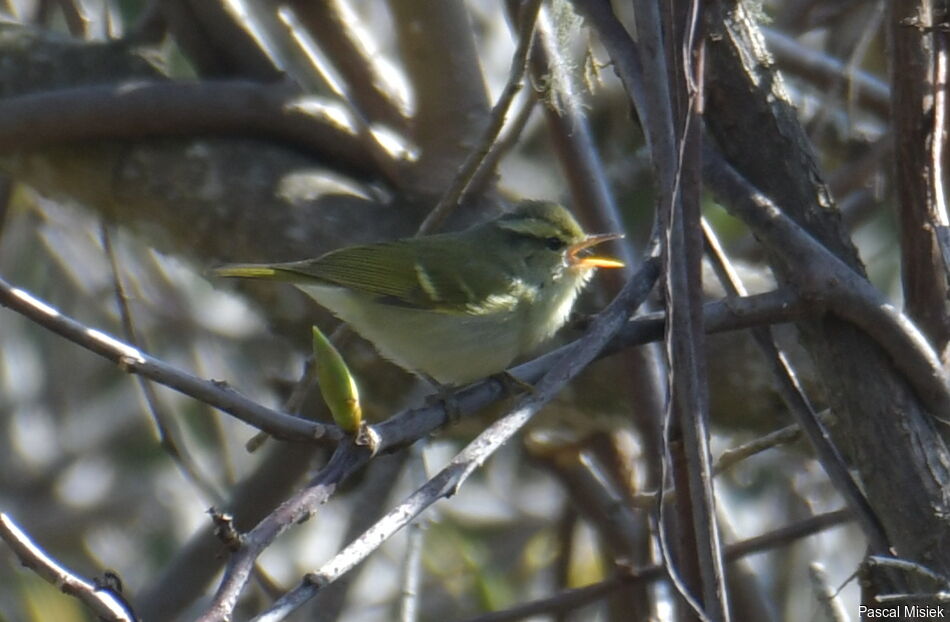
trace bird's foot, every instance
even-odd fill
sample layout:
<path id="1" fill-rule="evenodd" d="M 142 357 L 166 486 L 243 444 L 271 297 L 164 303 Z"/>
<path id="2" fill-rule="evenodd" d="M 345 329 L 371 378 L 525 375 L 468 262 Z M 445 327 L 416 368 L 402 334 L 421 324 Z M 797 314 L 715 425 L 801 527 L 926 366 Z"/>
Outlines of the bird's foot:
<path id="1" fill-rule="evenodd" d="M 423 378 L 434 388 L 435 392 L 426 396 L 425 401 L 426 406 L 433 407 L 441 406 L 445 410 L 446 416 L 446 424 L 449 425 L 456 423 L 461 417 L 462 413 L 461 407 L 454 394 L 454 387 L 440 383 L 426 374 Z"/>
<path id="2" fill-rule="evenodd" d="M 509 396 L 516 395 L 522 393 L 535 394 L 535 387 L 530 383 L 515 376 L 507 371 L 502 371 L 491 375 L 490 378 L 498 381 Z"/>

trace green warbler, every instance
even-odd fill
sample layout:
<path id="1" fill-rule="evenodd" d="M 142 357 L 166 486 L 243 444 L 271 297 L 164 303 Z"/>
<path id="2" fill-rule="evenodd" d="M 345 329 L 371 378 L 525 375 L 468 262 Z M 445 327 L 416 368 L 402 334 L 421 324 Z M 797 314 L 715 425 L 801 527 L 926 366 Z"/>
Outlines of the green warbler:
<path id="1" fill-rule="evenodd" d="M 369 340 L 383 356 L 402 367 L 443 385 L 461 385 L 504 370 L 516 357 L 529 352 L 559 329 L 566 321 L 581 288 L 587 283 L 596 267 L 613 268 L 624 266 L 620 261 L 587 255 L 585 251 L 596 244 L 623 236 L 616 234 L 586 235 L 566 208 L 551 202 L 524 201 L 502 216 L 462 231 L 341 248 L 314 259 L 288 263 L 226 265 L 211 271 L 216 276 L 278 280 L 293 283 Z"/>

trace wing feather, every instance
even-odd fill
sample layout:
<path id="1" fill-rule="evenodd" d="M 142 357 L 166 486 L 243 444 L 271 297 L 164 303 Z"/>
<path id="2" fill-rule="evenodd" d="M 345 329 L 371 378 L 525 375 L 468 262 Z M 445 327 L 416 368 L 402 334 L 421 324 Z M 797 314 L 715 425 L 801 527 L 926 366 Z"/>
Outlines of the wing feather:
<path id="1" fill-rule="evenodd" d="M 484 255 L 484 249 L 459 249 L 460 240 L 443 241 L 438 235 L 428 239 L 403 240 L 350 247 L 331 252 L 316 260 L 280 265 L 281 270 L 375 295 L 381 303 L 450 313 L 499 312 L 513 309 L 528 292 L 520 280 L 497 276 L 509 273 L 494 257 Z M 466 257 L 464 262 L 446 262 L 446 255 Z M 455 248 L 446 248 L 451 243 Z"/>

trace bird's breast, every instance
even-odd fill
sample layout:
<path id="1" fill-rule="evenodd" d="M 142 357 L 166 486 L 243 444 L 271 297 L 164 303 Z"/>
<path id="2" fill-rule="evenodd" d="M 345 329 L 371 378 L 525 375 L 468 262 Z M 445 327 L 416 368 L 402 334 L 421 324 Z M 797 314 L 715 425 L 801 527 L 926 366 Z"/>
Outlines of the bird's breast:
<path id="1" fill-rule="evenodd" d="M 528 309 L 529 318 L 525 323 L 525 330 L 522 338 L 521 353 L 528 353 L 548 339 L 567 322 L 580 291 L 591 275 L 591 270 L 565 270 L 559 277 L 546 282 L 537 289 L 536 298 Z"/>

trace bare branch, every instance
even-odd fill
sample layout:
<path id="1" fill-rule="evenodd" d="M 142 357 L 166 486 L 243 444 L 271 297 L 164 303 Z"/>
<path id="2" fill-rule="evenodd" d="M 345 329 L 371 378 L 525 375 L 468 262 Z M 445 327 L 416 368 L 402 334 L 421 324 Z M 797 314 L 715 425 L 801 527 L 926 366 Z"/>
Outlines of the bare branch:
<path id="1" fill-rule="evenodd" d="M 293 495 L 257 524 L 243 539 L 241 548 L 233 553 L 227 565 L 224 576 L 210 606 L 204 614 L 198 618 L 198 622 L 208 622 L 229 620 L 240 595 L 251 575 L 258 556 L 281 534 L 295 524 L 312 515 L 318 506 L 326 502 L 344 480 L 364 466 L 371 459 L 371 453 L 367 448 L 357 446 L 351 440 L 339 444 L 329 462 L 311 481 L 307 486 Z"/>
<path id="2" fill-rule="evenodd" d="M 862 276 L 855 272 L 796 224 L 779 208 L 746 181 L 710 146 L 704 149 L 704 168 L 712 190 L 723 199 L 724 205 L 742 219 L 783 258 L 788 266 L 797 266 L 793 276 L 796 286 L 803 295 L 825 306 L 836 314 L 862 328 L 887 350 L 907 381 L 916 388 L 919 398 L 926 404 L 932 416 L 943 421 L 950 421 L 950 387 L 941 363 L 927 341 L 912 323 L 891 304 Z"/>
<path id="3" fill-rule="evenodd" d="M 679 496 L 675 508 L 673 558 L 668 557 L 668 524 L 661 504 L 659 525 L 661 550 L 678 593 L 700 619 L 716 622 L 730 620 L 712 481 L 708 423 L 708 398 L 701 309 L 702 292 L 701 277 L 702 241 L 700 228 L 702 116 L 704 101 L 703 39 L 699 27 L 702 3 L 697 0 L 661 4 L 648 0 L 634 2 L 638 45 L 650 52 L 642 56 L 639 69 L 651 87 L 639 101 L 627 88 L 646 132 L 658 181 L 659 208 L 656 221 L 664 237 L 665 298 L 669 315 L 666 342 L 670 367 L 668 408 L 663 429 L 669 470 Z"/>
<path id="4" fill-rule="evenodd" d="M 417 522 L 413 522 L 407 528 L 407 552 L 401 570 L 403 575 L 400 602 L 399 622 L 416 622 L 419 618 L 418 609 L 421 596 L 420 591 L 422 584 L 421 576 L 423 571 L 422 558 L 424 543 L 424 526 Z"/>
<path id="5" fill-rule="evenodd" d="M 947 33 L 933 26 L 945 19 L 933 2 L 921 0 L 894 0 L 888 3 L 890 69 L 893 87 L 892 98 L 897 189 L 900 202 L 902 284 L 907 312 L 930 338 L 939 352 L 950 342 L 950 288 L 937 234 L 939 228 L 950 225 L 945 190 L 945 155 L 948 129 L 946 96 L 950 45 Z"/>
<path id="6" fill-rule="evenodd" d="M 471 182 L 478 174 L 480 166 L 484 163 L 491 147 L 496 142 L 503 127 L 514 98 L 522 88 L 528 54 L 531 48 L 535 24 L 541 0 L 531 0 L 524 8 L 523 20 L 518 33 L 518 44 L 512 61 L 508 80 L 503 91 L 491 112 L 490 122 L 473 151 L 469 153 L 448 189 L 420 225 L 417 234 L 421 235 L 435 231 L 458 205 L 460 199 Z"/>
<path id="7" fill-rule="evenodd" d="M 104 589 L 95 583 L 82 578 L 67 569 L 50 557 L 38 546 L 29 537 L 6 513 L 0 513 L 0 537 L 17 556 L 23 565 L 31 569 L 46 581 L 66 594 L 76 597 L 102 619 L 111 622 L 135 622 L 136 618 L 129 606 L 117 593 L 110 589 Z"/>
<path id="8" fill-rule="evenodd" d="M 506 610 L 468 618 L 463 622 L 511 622 L 546 613 L 571 611 L 600 600 L 614 591 L 625 587 L 632 583 L 650 582 L 662 579 L 666 574 L 665 568 L 659 564 L 637 569 L 630 569 L 601 582 L 584 587 L 565 590 L 556 595 L 515 606 Z M 847 510 L 839 510 L 806 518 L 799 522 L 725 547 L 725 557 L 730 563 L 752 554 L 790 544 L 796 540 L 807 537 L 849 521 L 851 516 Z"/>
<path id="9" fill-rule="evenodd" d="M 794 443 L 803 437 L 802 428 L 797 424 L 791 424 L 745 443 L 722 451 L 713 466 L 713 472 L 716 476 L 751 457 L 770 449 Z M 825 415 L 831 415 L 826 410 Z"/>
<path id="10" fill-rule="evenodd" d="M 761 28 L 769 49 L 775 57 L 781 69 L 810 81 L 818 88 L 826 89 L 836 84 L 846 81 L 851 83 L 858 105 L 864 106 L 883 118 L 888 118 L 890 114 L 890 90 L 886 82 L 868 72 L 850 67 L 841 61 L 801 44 L 793 38 L 773 29 Z"/>
<path id="11" fill-rule="evenodd" d="M 331 101 L 302 96 L 296 89 L 286 84 L 282 86 L 235 80 L 192 83 L 165 81 L 140 81 L 53 90 L 4 98 L 0 102 L 0 151 L 12 152 L 82 140 L 122 139 L 129 140 L 166 136 L 222 135 L 272 138 L 303 150 L 317 158 L 359 178 L 373 178 L 382 171 L 366 167 L 373 161 L 341 109 Z"/>
<path id="12" fill-rule="evenodd" d="M 173 461 L 177 464 L 185 479 L 193 485 L 208 500 L 218 505 L 223 505 L 223 497 L 210 480 L 204 476 L 182 441 L 182 433 L 176 422 L 163 407 L 152 383 L 142 376 L 137 374 L 137 380 L 158 435 L 160 444 Z M 113 289 L 125 338 L 132 347 L 139 348 L 141 341 L 133 319 L 108 226 L 103 222 L 100 236 L 112 275 Z"/>
<path id="13" fill-rule="evenodd" d="M 281 79 L 281 71 L 263 48 L 253 30 L 253 25 L 241 16 L 232 4 L 222 0 L 162 0 L 161 7 L 169 28 L 173 32 L 178 43 L 203 77 L 226 77 L 239 76 L 272 82 Z"/>
<path id="14" fill-rule="evenodd" d="M 753 337 L 765 357 L 783 401 L 808 438 L 826 473 L 847 502 L 861 525 L 873 551 L 885 552 L 890 550 L 890 545 L 878 518 L 858 484 L 854 479 L 845 460 L 832 441 L 824 425 L 804 391 L 785 353 L 779 349 L 768 326 L 751 329 Z M 745 289 L 721 248 L 713 230 L 704 220 L 703 225 L 707 250 L 720 281 L 730 296 L 746 295 Z"/>
<path id="15" fill-rule="evenodd" d="M 390 0 L 388 4 L 393 17 L 401 58 L 414 93 L 415 111 L 412 122 L 413 140 L 420 150 L 420 157 L 412 172 L 412 192 L 426 201 L 443 194 L 486 126 L 490 123 L 488 98 L 477 53 L 471 21 L 466 4 L 456 2 L 430 2 L 426 0 Z"/>
<path id="16" fill-rule="evenodd" d="M 344 436 L 336 427 L 309 421 L 269 409 L 244 397 L 223 383 L 201 379 L 167 364 L 98 330 L 87 327 L 61 313 L 23 290 L 12 286 L 0 278 L 0 305 L 5 306 L 53 332 L 117 364 L 123 372 L 141 375 L 211 405 L 277 437 L 307 441 L 337 442 Z"/>
<path id="17" fill-rule="evenodd" d="M 387 125 L 398 131 L 406 131 L 408 125 L 404 103 L 396 101 L 393 86 L 386 70 L 376 58 L 378 51 L 367 49 L 366 36 L 360 36 L 361 26 L 349 5 L 339 0 L 320 2 L 311 2 L 303 0 L 292 0 L 287 3 L 348 86 L 349 103 L 359 109 L 369 122 Z"/>

